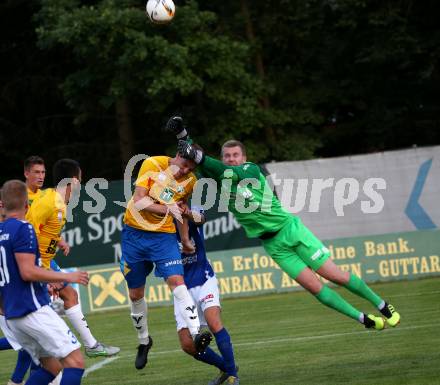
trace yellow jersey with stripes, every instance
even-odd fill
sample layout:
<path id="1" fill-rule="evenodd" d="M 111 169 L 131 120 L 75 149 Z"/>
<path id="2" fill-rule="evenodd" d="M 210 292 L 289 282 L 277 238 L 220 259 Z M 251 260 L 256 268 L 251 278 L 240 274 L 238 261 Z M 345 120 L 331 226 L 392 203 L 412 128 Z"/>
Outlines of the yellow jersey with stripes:
<path id="1" fill-rule="evenodd" d="M 54 188 L 49 188 L 42 191 L 38 199 L 34 200 L 26 215 L 26 220 L 30 222 L 33 226 L 37 235 L 42 264 L 44 268 L 50 269 L 50 262 L 54 257 L 56 253 L 58 243 L 61 237 L 61 233 L 66 221 L 66 205 L 61 195 Z"/>
<path id="2" fill-rule="evenodd" d="M 196 180 L 196 176 L 192 172 L 177 180 L 173 176 L 169 162 L 171 158 L 166 156 L 155 156 L 144 160 L 140 169 L 135 185 L 140 186 L 145 188 L 149 197 L 156 203 L 167 205 L 182 201 L 186 201 L 192 192 Z M 124 223 L 131 227 L 141 230 L 147 231 L 171 233 L 175 233 L 176 229 L 173 221 L 173 217 L 169 214 L 165 215 L 161 215 L 148 212 L 144 210 L 137 210 L 134 206 L 133 197 L 128 203 L 124 218 Z"/>

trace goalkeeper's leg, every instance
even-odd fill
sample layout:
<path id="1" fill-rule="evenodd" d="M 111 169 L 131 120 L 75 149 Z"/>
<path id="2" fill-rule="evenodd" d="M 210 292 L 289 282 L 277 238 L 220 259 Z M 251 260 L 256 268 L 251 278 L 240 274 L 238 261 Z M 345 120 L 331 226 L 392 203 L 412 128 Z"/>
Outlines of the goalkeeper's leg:
<path id="1" fill-rule="evenodd" d="M 318 274 L 327 279 L 346 288 L 353 293 L 367 300 L 377 308 L 386 319 L 388 325 L 394 327 L 398 325 L 400 321 L 400 314 L 395 311 L 393 306 L 389 304 L 372 290 L 362 279 L 352 273 L 342 271 L 332 260 L 328 259 L 317 271 Z"/>
<path id="2" fill-rule="evenodd" d="M 275 261 L 280 265 L 281 269 L 287 273 L 290 277 L 294 279 L 304 288 L 314 295 L 316 299 L 325 305 L 361 323 L 367 328 L 373 328 L 377 330 L 382 330 L 385 326 L 382 318 L 371 315 L 368 315 L 358 310 L 349 303 L 335 291 L 327 286 L 323 285 L 321 281 L 317 277 L 314 271 L 304 264 L 302 260 L 285 258 L 284 259 Z"/>

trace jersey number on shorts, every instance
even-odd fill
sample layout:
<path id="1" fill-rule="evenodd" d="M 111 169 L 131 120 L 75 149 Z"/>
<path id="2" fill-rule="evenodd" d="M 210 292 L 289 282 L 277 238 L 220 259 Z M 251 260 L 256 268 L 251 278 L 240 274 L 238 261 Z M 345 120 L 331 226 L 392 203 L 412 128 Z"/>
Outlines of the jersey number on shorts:
<path id="1" fill-rule="evenodd" d="M 71 342 L 72 344 L 76 344 L 78 341 L 76 337 L 70 329 L 68 330 L 68 334 L 71 338 Z"/>
<path id="2" fill-rule="evenodd" d="M 6 251 L 5 249 L 2 245 L 0 248 L 0 286 L 2 287 L 10 282 L 10 278 L 8 269 L 6 261 Z"/>

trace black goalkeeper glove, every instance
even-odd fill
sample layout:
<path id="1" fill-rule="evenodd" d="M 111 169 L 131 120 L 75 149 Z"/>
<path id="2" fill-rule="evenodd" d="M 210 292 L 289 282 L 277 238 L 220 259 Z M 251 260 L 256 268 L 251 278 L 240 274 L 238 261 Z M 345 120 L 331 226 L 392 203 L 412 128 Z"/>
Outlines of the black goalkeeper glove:
<path id="1" fill-rule="evenodd" d="M 184 140 L 179 140 L 178 143 L 177 151 L 180 156 L 186 159 L 194 161 L 197 164 L 201 164 L 203 161 L 205 156 L 203 151 L 194 147 L 193 145 L 188 142 Z"/>
<path id="2" fill-rule="evenodd" d="M 188 138 L 188 133 L 184 125 L 182 117 L 178 116 L 172 116 L 167 122 L 165 127 L 165 131 L 174 133 L 176 136 L 177 140 L 187 140 Z"/>

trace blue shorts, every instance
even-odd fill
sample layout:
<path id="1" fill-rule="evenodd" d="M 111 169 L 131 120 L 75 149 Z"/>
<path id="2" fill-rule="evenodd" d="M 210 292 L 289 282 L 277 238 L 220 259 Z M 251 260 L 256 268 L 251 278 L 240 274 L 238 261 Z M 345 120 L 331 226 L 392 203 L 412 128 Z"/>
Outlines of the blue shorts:
<path id="1" fill-rule="evenodd" d="M 142 231 L 125 225 L 122 231 L 121 240 L 121 250 L 122 254 L 120 264 L 120 269 L 126 280 L 128 287 L 133 289 L 145 286 L 146 277 L 150 274 L 155 266 L 155 276 L 165 279 L 173 275 L 183 275 L 184 271 L 178 245 L 177 238 L 175 233 L 166 233 Z"/>

